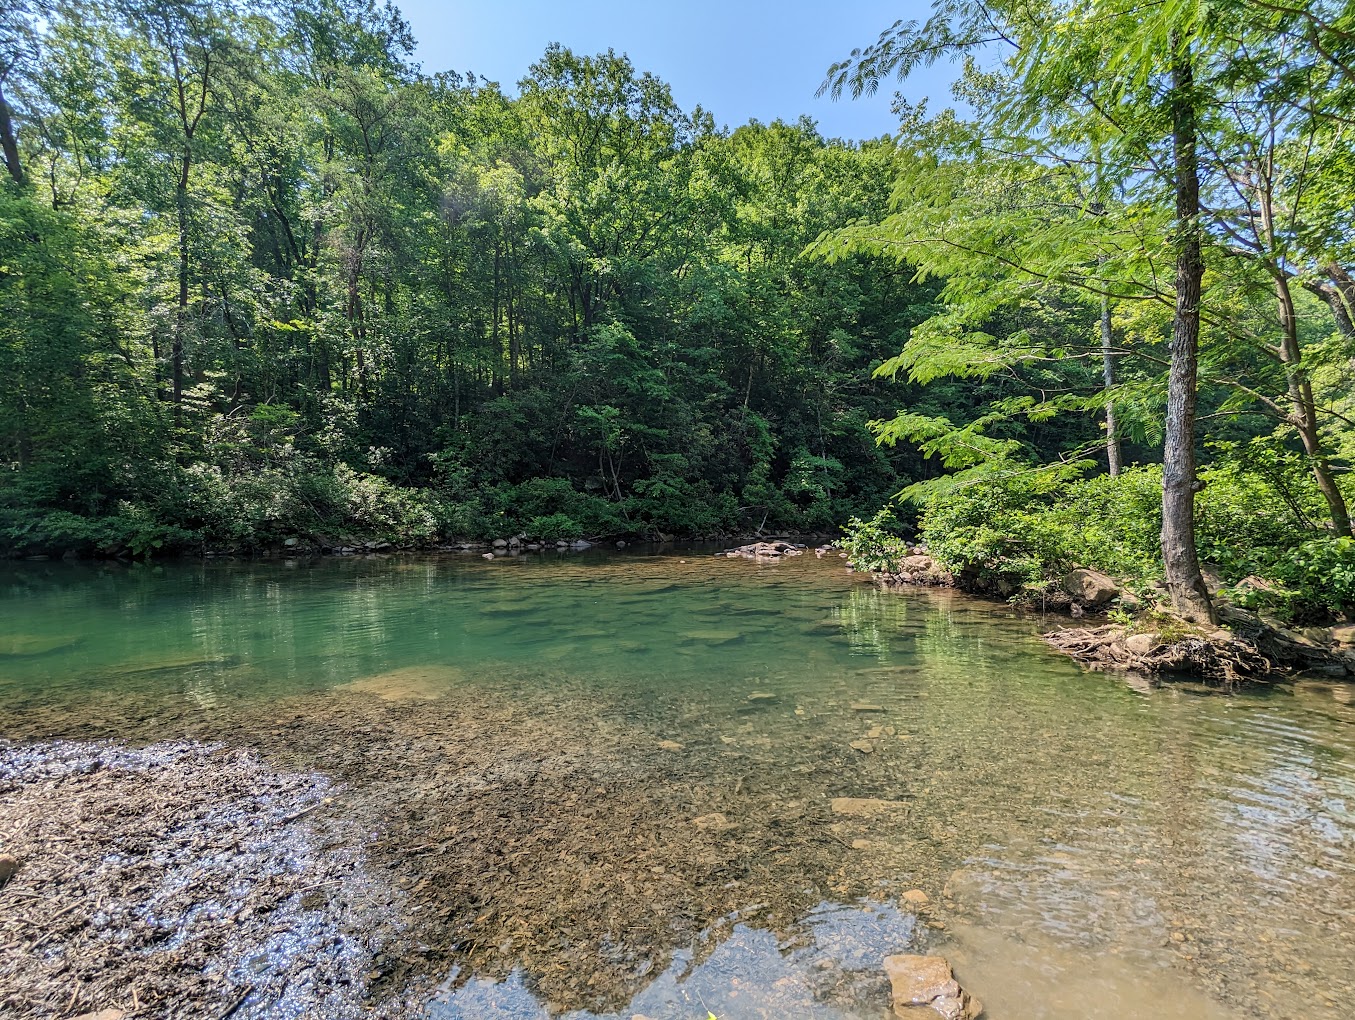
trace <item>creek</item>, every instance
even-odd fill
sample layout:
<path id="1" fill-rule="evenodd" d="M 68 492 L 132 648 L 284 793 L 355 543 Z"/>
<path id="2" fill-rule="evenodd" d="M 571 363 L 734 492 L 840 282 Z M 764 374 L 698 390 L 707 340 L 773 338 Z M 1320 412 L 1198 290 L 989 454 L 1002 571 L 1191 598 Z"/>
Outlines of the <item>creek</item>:
<path id="1" fill-rule="evenodd" d="M 1058 622 L 946 591 L 879 592 L 830 554 L 756 565 L 693 551 L 557 554 L 494 560 L 457 556 L 119 566 L 8 563 L 0 576 L 0 738 L 0 758 L 53 739 L 138 746 L 186 740 L 250 749 L 272 768 L 318 775 L 340 793 L 311 819 L 364 855 L 365 882 L 389 888 L 390 945 L 374 947 L 373 996 L 412 996 L 429 1020 L 520 1018 L 884 1018 L 889 1000 L 879 961 L 890 952 L 941 952 L 995 1020 L 1338 1020 L 1355 1004 L 1355 688 L 1319 681 L 1227 692 L 1085 672 L 1045 646 L 1038 633 Z M 257 982 L 234 1016 L 293 1016 Z"/>

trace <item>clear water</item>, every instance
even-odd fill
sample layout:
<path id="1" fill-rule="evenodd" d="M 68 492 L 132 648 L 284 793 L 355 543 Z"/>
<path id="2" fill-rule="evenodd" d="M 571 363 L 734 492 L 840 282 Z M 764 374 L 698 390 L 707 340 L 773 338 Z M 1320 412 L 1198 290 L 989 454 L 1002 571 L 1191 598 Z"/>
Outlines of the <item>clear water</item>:
<path id="1" fill-rule="evenodd" d="M 841 845 L 841 889 L 864 877 L 876 891 L 867 897 L 826 894 L 788 926 L 760 926 L 757 902 L 708 931 L 702 944 L 673 946 L 631 1002 L 608 1014 L 580 1012 L 537 996 L 532 974 L 455 973 L 427 1009 L 434 1019 L 569 1016 L 881 1018 L 880 957 L 920 948 L 944 952 L 994 1020 L 1101 1018 L 1346 1018 L 1355 995 L 1355 690 L 1314 683 L 1227 695 L 1182 684 L 1158 689 L 1080 670 L 1038 640 L 1042 620 L 945 592 L 879 593 L 830 557 L 760 565 L 690 554 L 355 560 L 130 568 L 18 563 L 0 573 L 0 719 L 41 706 L 78 713 L 84 701 L 125 692 L 228 716 L 239 707 L 308 692 L 418 699 L 511 682 L 529 703 L 533 685 L 567 685 L 575 698 L 667 740 L 726 748 L 762 769 L 807 778 L 803 795 L 897 799 L 907 810 L 825 822 Z M 898 894 L 917 886 L 933 901 L 919 919 Z"/>

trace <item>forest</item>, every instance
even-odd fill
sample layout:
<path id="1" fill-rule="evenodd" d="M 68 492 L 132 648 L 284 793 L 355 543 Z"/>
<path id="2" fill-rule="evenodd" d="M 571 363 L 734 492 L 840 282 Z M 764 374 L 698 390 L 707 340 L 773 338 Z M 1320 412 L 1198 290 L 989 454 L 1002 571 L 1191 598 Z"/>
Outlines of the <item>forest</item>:
<path id="1" fill-rule="evenodd" d="M 586 56 L 552 45 L 510 90 L 470 73 L 425 73 L 398 9 L 369 0 L 301 0 L 291 5 L 28 0 L 0 14 L 0 547 L 12 555 L 128 556 L 376 542 L 415 547 L 461 538 L 608 539 L 850 530 L 848 542 L 885 562 L 918 535 L 949 568 L 1035 594 L 1073 565 L 1094 566 L 1145 586 L 1161 582 L 1186 619 L 1213 620 L 1208 573 L 1241 603 L 1295 620 L 1331 617 L 1355 601 L 1355 549 L 1348 506 L 1355 441 L 1355 237 L 1352 233 L 1355 14 L 1334 0 L 1163 0 L 1159 3 L 947 0 L 826 70 L 823 88 L 847 101 L 939 60 L 959 66 L 954 109 L 898 100 L 899 132 L 864 144 L 823 138 L 810 120 L 719 127 L 715 111 L 678 109 L 667 85 L 614 52 Z"/>

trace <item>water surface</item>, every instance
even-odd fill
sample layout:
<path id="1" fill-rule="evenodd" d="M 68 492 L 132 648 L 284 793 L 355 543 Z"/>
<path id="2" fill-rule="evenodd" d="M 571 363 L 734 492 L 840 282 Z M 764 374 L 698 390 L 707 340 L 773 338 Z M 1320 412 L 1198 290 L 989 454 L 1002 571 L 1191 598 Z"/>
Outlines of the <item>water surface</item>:
<path id="1" fill-rule="evenodd" d="M 942 951 L 995 1020 L 1110 1018 L 1344 1018 L 1355 999 L 1355 710 L 1348 686 L 1313 684 L 1225 695 L 1186 685 L 1158 688 L 1082 671 L 1038 640 L 1043 621 L 946 592 L 879 593 L 830 557 L 760 565 L 689 554 L 549 556 L 490 562 L 458 557 L 119 568 L 37 563 L 6 566 L 0 591 L 0 699 L 26 738 L 66 717 L 104 712 L 110 699 L 134 699 L 147 726 L 186 710 L 225 722 L 286 698 L 379 699 L 407 706 L 494 693 L 587 741 L 615 732 L 638 734 L 645 768 L 669 771 L 673 788 L 720 790 L 721 818 L 691 821 L 763 841 L 802 880 L 783 898 L 750 876 L 735 910 L 634 959 L 623 993 L 553 992 L 547 965 L 507 947 L 495 968 L 458 965 L 428 1007 L 430 1017 L 811 1017 L 829 1020 L 886 1015 L 879 959 L 892 951 Z M 869 818 L 832 814 L 831 797 L 875 798 L 898 806 Z M 832 848 L 830 859 L 808 857 L 808 836 Z M 916 888 L 929 898 L 922 910 L 899 897 Z"/>

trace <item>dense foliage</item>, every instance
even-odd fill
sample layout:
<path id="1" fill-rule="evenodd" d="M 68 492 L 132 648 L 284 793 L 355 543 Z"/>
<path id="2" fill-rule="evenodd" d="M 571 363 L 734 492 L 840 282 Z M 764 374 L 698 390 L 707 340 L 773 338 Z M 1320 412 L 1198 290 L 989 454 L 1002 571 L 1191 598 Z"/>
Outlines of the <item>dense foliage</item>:
<path id="1" fill-rule="evenodd" d="M 14 43 L 0 77 L 17 147 L 0 199 L 0 545 L 12 552 L 145 552 L 206 546 L 251 549 L 286 542 L 378 540 L 418 543 L 454 536 L 590 537 L 828 528 L 883 501 L 909 480 L 919 458 L 875 446 L 865 422 L 893 412 L 895 395 L 868 375 L 931 310 L 936 290 L 867 255 L 827 269 L 801 253 L 822 230 L 884 211 L 896 155 L 889 141 L 859 145 L 824 140 L 809 121 L 717 129 L 708 113 L 678 110 L 666 85 L 611 52 L 587 58 L 553 47 L 526 73 L 515 98 L 474 76 L 424 74 L 409 60 L 413 42 L 396 9 L 366 0 L 307 0 L 284 6 L 126 0 L 8 8 L 2 32 Z"/>
<path id="2" fill-rule="evenodd" d="M 913 445 L 947 470 L 906 489 L 921 511 L 921 530 L 945 565 L 966 576 L 1039 592 L 1073 565 L 1096 566 L 1144 585 L 1164 581 L 1177 611 L 1199 624 L 1216 621 L 1207 579 L 1230 583 L 1234 599 L 1297 618 L 1355 609 L 1349 512 L 1355 241 L 1351 217 L 1355 20 L 1346 4 L 1177 0 L 1147 6 L 1123 0 L 938 0 L 926 22 L 900 22 L 830 72 L 825 89 L 859 94 L 938 59 L 963 64 L 958 92 L 971 106 L 968 120 L 900 102 L 899 166 L 889 212 L 827 233 L 815 247 L 828 260 L 871 254 L 903 261 L 921 278 L 943 281 L 938 309 L 878 371 L 965 395 L 934 410 L 914 405 L 874 425 L 882 443 Z M 1099 416 L 1100 437 L 1066 424 Z"/>

